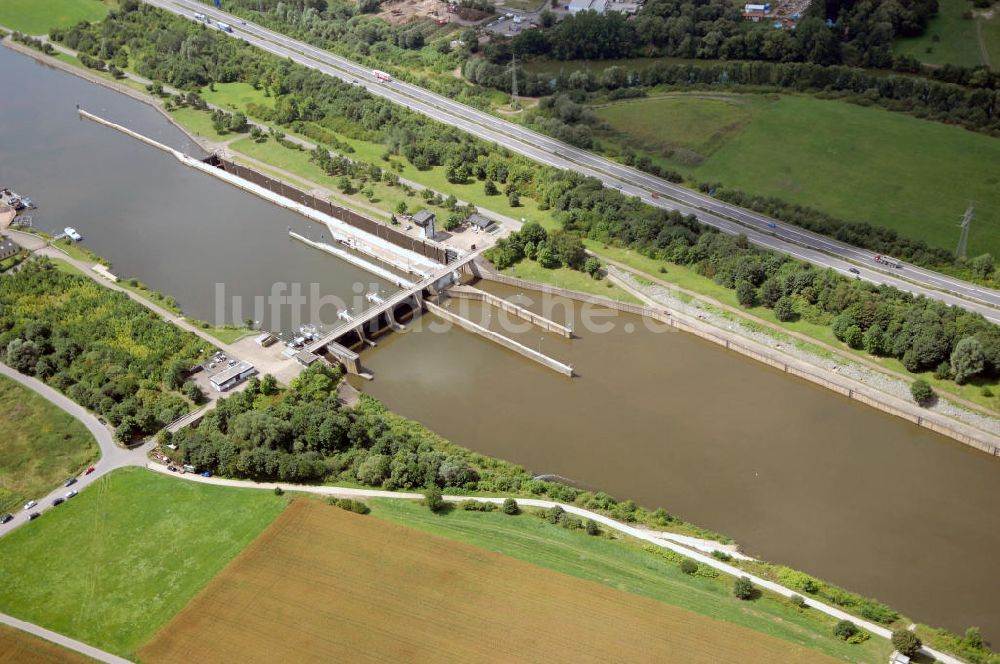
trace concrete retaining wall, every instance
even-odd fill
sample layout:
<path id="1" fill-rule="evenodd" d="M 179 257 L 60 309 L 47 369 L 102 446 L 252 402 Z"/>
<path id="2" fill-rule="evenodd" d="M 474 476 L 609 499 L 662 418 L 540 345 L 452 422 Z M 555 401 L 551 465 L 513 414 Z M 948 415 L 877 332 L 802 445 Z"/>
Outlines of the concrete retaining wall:
<path id="1" fill-rule="evenodd" d="M 1000 456 L 1000 439 L 996 436 L 933 412 L 924 410 L 914 403 L 901 399 L 791 357 L 775 349 L 723 331 L 690 317 L 662 310 L 580 293 L 544 284 L 539 284 L 497 273 L 480 265 L 481 278 L 521 288 L 543 292 L 586 303 L 596 304 L 628 313 L 650 317 L 684 332 L 692 334 L 786 373 L 808 381 L 886 413 L 901 418 L 994 456 Z"/>
<path id="2" fill-rule="evenodd" d="M 531 349 L 511 339 L 479 325 L 429 301 L 424 301 L 428 311 L 447 321 L 457 325 L 468 331 L 478 334 L 502 346 L 566 376 L 573 376 L 573 370 L 571 366 L 558 361 L 537 351 Z"/>
<path id="3" fill-rule="evenodd" d="M 572 338 L 572 330 L 568 327 L 562 325 L 490 293 L 472 287 L 456 285 L 448 289 L 447 293 L 451 296 L 458 298 L 484 302 L 490 305 L 533 324 L 545 331 L 560 335 L 566 338 Z"/>

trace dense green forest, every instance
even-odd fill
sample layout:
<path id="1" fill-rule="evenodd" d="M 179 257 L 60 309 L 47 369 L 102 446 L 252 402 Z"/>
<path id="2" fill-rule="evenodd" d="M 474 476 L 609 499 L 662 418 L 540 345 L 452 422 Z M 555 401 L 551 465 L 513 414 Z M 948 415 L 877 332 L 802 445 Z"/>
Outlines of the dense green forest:
<path id="1" fill-rule="evenodd" d="M 181 395 L 186 371 L 198 361 L 206 342 L 162 320 L 121 292 L 112 291 L 84 277 L 60 271 L 48 259 L 32 259 L 19 272 L 0 278 L 0 354 L 4 362 L 22 373 L 39 378 L 115 425 L 117 437 L 125 443 L 140 435 L 151 434 L 189 410 L 192 402 Z"/>

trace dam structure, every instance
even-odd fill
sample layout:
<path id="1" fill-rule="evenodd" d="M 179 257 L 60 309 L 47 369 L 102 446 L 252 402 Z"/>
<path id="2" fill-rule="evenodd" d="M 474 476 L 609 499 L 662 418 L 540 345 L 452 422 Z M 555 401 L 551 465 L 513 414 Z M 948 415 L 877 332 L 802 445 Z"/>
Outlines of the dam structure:
<path id="1" fill-rule="evenodd" d="M 462 272 L 479 277 L 475 261 L 486 247 L 459 255 L 459 250 L 412 236 L 279 181 L 264 174 L 213 154 L 204 159 L 198 159 L 78 107 L 80 117 L 123 133 L 173 156 L 183 164 L 322 224 L 340 246 L 315 241 L 289 230 L 290 237 L 335 256 L 399 286 L 399 290 L 385 298 L 369 299 L 372 305 L 358 314 L 339 313 L 343 322 L 328 332 L 310 341 L 294 356 L 304 366 L 321 358 L 341 364 L 351 373 L 367 377 L 355 349 L 374 344 L 373 337 L 388 330 L 403 328 L 399 321 L 426 311 L 502 346 L 567 377 L 574 375 L 572 366 L 545 355 L 514 340 L 466 319 L 441 306 L 450 288 L 456 287 L 456 296 L 482 301 L 525 320 L 545 330 L 568 338 L 572 336 L 570 329 L 482 291 L 461 286 Z M 397 273 L 416 276 L 419 280 L 411 281 Z M 386 265 L 389 269 L 367 259 Z"/>

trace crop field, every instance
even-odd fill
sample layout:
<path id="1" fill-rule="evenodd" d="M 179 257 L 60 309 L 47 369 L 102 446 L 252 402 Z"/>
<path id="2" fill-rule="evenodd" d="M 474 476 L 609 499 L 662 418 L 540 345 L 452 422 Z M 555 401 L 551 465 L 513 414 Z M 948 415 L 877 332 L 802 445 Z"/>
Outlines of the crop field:
<path id="1" fill-rule="evenodd" d="M 1 0 L 0 5 L 0 25 L 31 34 L 47 34 L 50 27 L 69 27 L 81 21 L 93 22 L 102 19 L 108 11 L 107 6 L 98 0 Z"/>
<path id="2" fill-rule="evenodd" d="M 298 500 L 138 654 L 143 662 L 211 661 L 270 662 L 279 651 L 286 661 L 536 661 L 602 662 L 606 661 L 707 662 L 730 661 L 822 661 L 826 658 L 795 645 L 609 587 L 560 574 L 535 565 L 366 516 L 357 515 L 310 500 Z"/>
<path id="3" fill-rule="evenodd" d="M 48 641 L 5 625 L 0 624 L 0 664 L 83 664 L 94 661 L 78 653 L 63 648 Z"/>
<path id="4" fill-rule="evenodd" d="M 95 440 L 83 424 L 36 393 L 5 377 L 0 377 L 0 448 L 0 513 L 12 510 L 23 501 L 46 494 L 71 475 L 75 474 L 98 458 L 98 448 Z"/>
<path id="5" fill-rule="evenodd" d="M 226 488 L 181 481 L 137 468 L 114 471 L 62 506 L 0 539 L 0 611 L 127 657 L 156 632 L 284 509 L 287 500 L 269 493 Z"/>
<path id="6" fill-rule="evenodd" d="M 727 95 L 691 96 L 681 105 L 676 96 L 618 103 L 596 109 L 612 128 L 601 141 L 623 144 L 659 146 L 649 156 L 702 182 L 715 182 L 750 193 L 774 196 L 789 202 L 809 206 L 850 221 L 867 221 L 951 250 L 959 239 L 958 224 L 970 200 L 976 207 L 970 235 L 969 255 L 989 252 L 1000 256 L 1000 176 L 995 165 L 1000 162 L 1000 139 L 884 110 L 802 96 L 728 96 L 739 110 L 723 114 L 716 109 Z M 685 147 L 678 135 L 700 115 L 705 118 L 688 149 L 701 145 L 708 152 L 697 166 L 688 158 L 675 161 L 670 150 L 662 150 L 663 144 Z M 751 120 L 734 132 L 734 114 L 749 109 Z M 641 111 L 650 119 L 645 122 L 635 120 Z"/>
<path id="7" fill-rule="evenodd" d="M 932 18 L 925 33 L 917 37 L 898 39 L 894 46 L 894 52 L 912 57 L 922 62 L 935 65 L 943 65 L 948 64 L 966 67 L 974 67 L 985 64 L 980 43 L 980 30 L 991 22 L 1000 22 L 997 18 L 987 18 L 980 15 L 969 19 L 962 16 L 972 8 L 970 0 L 938 0 L 938 15 Z M 988 30 L 982 34 L 982 39 L 988 44 L 991 36 Z M 994 65 L 1000 64 L 993 60 Z M 983 24 L 977 28 L 977 23 Z"/>

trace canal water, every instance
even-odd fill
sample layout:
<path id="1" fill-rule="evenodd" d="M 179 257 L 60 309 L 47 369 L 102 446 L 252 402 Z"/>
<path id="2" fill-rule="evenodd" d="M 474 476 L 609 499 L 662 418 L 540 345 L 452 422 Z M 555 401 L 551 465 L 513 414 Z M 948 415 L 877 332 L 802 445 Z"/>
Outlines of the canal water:
<path id="1" fill-rule="evenodd" d="M 315 240 L 325 239 L 320 225 L 180 164 L 174 157 L 106 127 L 78 118 L 76 105 L 194 156 L 203 156 L 199 148 L 155 110 L 125 96 L 38 63 L 6 48 L 0 48 L 0 65 L 7 92 L 0 106 L 0 184 L 32 198 L 39 207 L 30 213 L 34 226 L 55 234 L 70 225 L 83 235 L 83 246 L 110 260 L 118 277 L 134 277 L 175 298 L 187 315 L 211 322 L 241 323 L 251 318 L 264 329 L 291 333 L 303 323 L 337 324 L 338 301 L 351 310 L 368 305 L 362 295 L 371 290 L 391 290 L 393 286 L 363 270 L 288 237 L 289 228 Z M 289 300 L 301 292 L 301 302 Z"/>
<path id="2" fill-rule="evenodd" d="M 996 551 L 1000 551 L 1000 461 L 786 375 L 686 334 L 651 332 L 637 319 L 619 314 L 612 330 L 600 333 L 581 323 L 581 307 L 567 303 L 557 318 L 573 317 L 579 339 L 565 340 L 531 330 L 510 333 L 528 346 L 573 364 L 580 376 L 570 380 L 464 331 L 429 329 L 434 317 L 421 317 L 404 333 L 387 335 L 361 359 L 377 378 L 359 385 L 400 413 L 421 421 L 458 444 L 524 465 L 536 473 L 553 473 L 653 508 L 660 506 L 691 521 L 734 537 L 751 553 L 804 570 L 897 607 L 918 620 L 959 630 L 979 624 L 987 637 L 1000 642 L 1000 599 L 997 595 Z M 287 226 L 311 228 L 291 214 L 181 166 L 171 158 L 112 131 L 75 119 L 75 103 L 178 147 L 192 151 L 182 135 L 148 107 L 0 48 L 0 64 L 11 94 L 0 105 L 0 183 L 31 196 L 41 205 L 35 216 L 49 228 L 78 227 L 93 250 L 110 258 L 122 275 L 135 276 L 176 298 L 190 315 L 210 319 L 214 306 L 213 283 L 247 297 L 267 293 L 274 282 L 319 283 L 327 292 L 349 297 L 356 282 L 372 283 L 372 276 L 287 239 Z M 499 321 L 476 304 L 467 312 L 495 327 Z"/>

